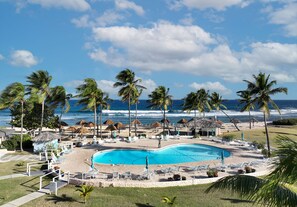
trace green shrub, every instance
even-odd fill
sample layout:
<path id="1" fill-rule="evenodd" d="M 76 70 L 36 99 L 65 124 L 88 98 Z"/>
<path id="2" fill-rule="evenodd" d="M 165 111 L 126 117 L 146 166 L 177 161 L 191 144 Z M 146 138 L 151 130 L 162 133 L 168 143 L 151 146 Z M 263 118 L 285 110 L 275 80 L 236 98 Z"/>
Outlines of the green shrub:
<path id="1" fill-rule="evenodd" d="M 273 125 L 297 125 L 297 118 L 291 118 L 287 119 L 284 119 L 273 121 Z"/>
<path id="2" fill-rule="evenodd" d="M 16 148 L 18 145 L 17 141 L 15 140 L 17 139 L 8 139 L 10 140 L 6 140 L 2 142 L 2 144 L 7 150 L 12 151 L 16 150 Z"/>
<path id="3" fill-rule="evenodd" d="M 262 142 L 253 141 L 252 144 L 253 145 L 258 149 L 264 149 L 265 148 L 265 144 L 266 143 Z"/>
<path id="4" fill-rule="evenodd" d="M 30 135 L 26 134 L 23 134 L 23 148 L 25 149 L 32 148 L 32 143 L 31 139 L 32 139 Z M 11 139 L 15 139 L 17 141 L 18 145 L 18 147 L 20 147 L 21 135 L 13 135 Z"/>
<path id="5" fill-rule="evenodd" d="M 25 165 L 25 162 L 23 161 L 21 161 L 17 163 L 17 164 L 15 165 L 20 167 Z"/>
<path id="6" fill-rule="evenodd" d="M 222 141 L 226 141 L 229 142 L 234 140 L 235 136 L 234 134 L 226 134 L 228 135 L 223 135 L 222 139 L 224 140 Z"/>

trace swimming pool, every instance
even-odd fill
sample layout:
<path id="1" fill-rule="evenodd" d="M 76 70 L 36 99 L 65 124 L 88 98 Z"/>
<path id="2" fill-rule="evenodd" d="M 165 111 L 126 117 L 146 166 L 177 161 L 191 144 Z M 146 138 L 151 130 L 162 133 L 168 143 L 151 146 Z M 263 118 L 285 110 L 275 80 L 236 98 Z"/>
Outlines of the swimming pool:
<path id="1" fill-rule="evenodd" d="M 93 155 L 93 162 L 100 164 L 115 164 L 138 165 L 146 165 L 146 157 L 148 157 L 148 161 L 150 165 L 169 164 L 176 164 L 183 163 L 204 161 L 221 159 L 222 151 L 225 157 L 228 157 L 232 154 L 228 151 L 220 148 L 207 145 L 199 144 L 181 144 L 177 145 L 174 145 L 157 150 L 147 150 L 125 149 L 118 149 L 98 152 Z"/>

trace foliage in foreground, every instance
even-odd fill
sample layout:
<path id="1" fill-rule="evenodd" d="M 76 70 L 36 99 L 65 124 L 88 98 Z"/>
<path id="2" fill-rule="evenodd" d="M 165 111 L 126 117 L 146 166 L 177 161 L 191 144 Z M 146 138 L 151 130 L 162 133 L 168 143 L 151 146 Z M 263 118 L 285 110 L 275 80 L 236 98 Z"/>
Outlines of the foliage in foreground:
<path id="1" fill-rule="evenodd" d="M 85 204 L 88 198 L 89 198 L 91 194 L 94 189 L 94 187 L 93 186 L 83 185 L 81 186 L 77 189 L 75 190 L 80 192 L 80 198 L 81 196 L 84 200 L 84 202 Z"/>

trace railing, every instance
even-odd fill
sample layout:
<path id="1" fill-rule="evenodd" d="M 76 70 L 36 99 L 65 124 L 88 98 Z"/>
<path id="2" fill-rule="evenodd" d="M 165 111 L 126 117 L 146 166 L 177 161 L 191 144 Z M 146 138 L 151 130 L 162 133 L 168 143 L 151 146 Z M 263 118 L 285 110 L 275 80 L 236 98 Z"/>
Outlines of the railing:
<path id="1" fill-rule="evenodd" d="M 46 161 L 39 161 L 27 163 L 27 167 L 26 172 L 29 177 L 31 174 L 31 167 L 38 166 L 40 166 L 42 164 L 47 164 L 48 168 L 47 166 L 47 169 L 50 169 L 50 164 L 48 160 Z"/>
<path id="2" fill-rule="evenodd" d="M 70 179 L 70 173 L 69 171 L 61 173 L 61 170 L 59 169 L 55 171 L 53 171 L 44 175 L 40 177 L 40 183 L 39 190 L 41 190 L 43 185 L 42 183 L 43 181 L 43 177 L 47 176 L 51 174 L 55 174 L 58 173 L 58 175 L 52 178 L 52 182 L 51 180 L 50 185 L 53 185 L 53 189 L 49 189 L 51 193 L 51 190 L 56 194 L 54 195 L 57 195 L 58 187 L 57 179 L 58 180 L 60 180 L 62 177 L 67 175 L 67 182 L 69 185 Z"/>

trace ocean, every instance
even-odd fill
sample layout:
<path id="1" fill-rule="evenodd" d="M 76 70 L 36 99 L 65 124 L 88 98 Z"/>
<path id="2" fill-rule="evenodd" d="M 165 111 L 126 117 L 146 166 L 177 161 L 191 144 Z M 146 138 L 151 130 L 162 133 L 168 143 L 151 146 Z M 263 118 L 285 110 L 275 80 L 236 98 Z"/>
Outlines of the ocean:
<path id="1" fill-rule="evenodd" d="M 128 113 L 128 104 L 123 102 L 119 100 L 115 100 L 109 105 L 111 105 L 109 110 L 103 110 L 103 122 L 109 118 L 115 122 L 121 122 L 127 125 L 129 120 Z M 77 105 L 77 100 L 70 100 L 71 107 L 70 111 L 62 116 L 62 120 L 69 124 L 69 125 L 73 125 L 80 120 L 93 121 L 93 112 L 89 111 L 82 111 L 82 106 Z M 267 121 L 271 121 L 283 118 L 290 118 L 292 117 L 297 118 L 297 100 L 275 100 L 276 103 L 279 107 L 281 111 L 281 115 L 279 115 L 277 111 L 273 109 L 271 111 L 271 115 Z M 151 109 L 147 108 L 149 105 L 146 100 L 140 100 L 138 107 L 137 115 L 139 120 L 144 124 L 149 124 L 158 121 L 160 121 L 163 117 L 162 111 L 158 109 Z M 174 100 L 172 107 L 170 107 L 168 112 L 166 115 L 171 123 L 177 123 L 181 118 L 190 119 L 194 116 L 194 112 L 189 113 L 181 111 L 183 102 L 182 100 Z M 241 107 L 237 100 L 226 100 L 224 103 L 228 110 L 224 110 L 231 118 L 235 118 L 243 122 L 248 122 L 248 112 L 240 112 Z M 0 113 L 0 126 L 8 126 L 11 119 L 10 112 L 9 110 L 2 110 Z M 230 120 L 220 111 L 213 111 L 204 113 L 206 117 L 216 117 L 220 120 L 226 123 Z M 260 110 L 251 111 L 252 116 L 259 121 L 263 121 L 263 114 Z M 131 118 L 133 121 L 135 114 L 135 105 L 131 105 Z M 57 109 L 55 114 L 60 115 L 60 109 Z M 197 117 L 199 114 L 197 111 Z"/>

